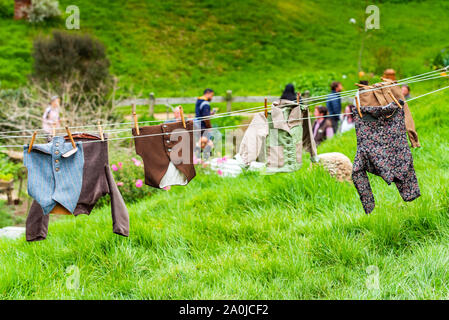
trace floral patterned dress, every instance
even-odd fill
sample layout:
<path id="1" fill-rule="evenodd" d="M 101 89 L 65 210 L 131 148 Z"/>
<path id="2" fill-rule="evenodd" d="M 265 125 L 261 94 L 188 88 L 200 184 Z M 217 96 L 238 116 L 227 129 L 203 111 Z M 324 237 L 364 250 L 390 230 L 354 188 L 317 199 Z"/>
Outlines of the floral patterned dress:
<path id="1" fill-rule="evenodd" d="M 361 110 L 363 117 L 361 119 L 355 107 L 353 112 L 354 116 L 357 139 L 357 152 L 353 167 L 352 178 L 355 186 L 359 194 L 364 209 L 367 214 L 371 213 L 375 206 L 374 198 L 368 177 L 367 172 L 374 174 L 383 178 L 386 183 L 390 184 L 394 182 L 398 189 L 400 194 L 404 201 L 412 201 L 420 196 L 420 191 L 413 164 L 413 158 L 407 141 L 404 114 L 404 110 L 400 108 L 393 102 L 385 106 L 361 106 Z"/>

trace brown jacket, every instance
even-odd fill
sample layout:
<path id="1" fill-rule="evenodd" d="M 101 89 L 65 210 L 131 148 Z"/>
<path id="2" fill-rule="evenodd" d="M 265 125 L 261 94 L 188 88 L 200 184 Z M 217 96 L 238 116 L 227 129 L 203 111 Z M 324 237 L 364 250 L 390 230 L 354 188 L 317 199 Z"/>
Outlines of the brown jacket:
<path id="1" fill-rule="evenodd" d="M 381 82 L 370 86 L 361 88 L 359 89 L 360 105 L 363 106 L 385 106 L 394 101 L 393 100 L 388 93 L 389 90 L 393 94 L 396 99 L 405 101 L 400 85 L 386 87 L 397 82 Z M 406 130 L 412 147 L 420 147 L 417 133 L 415 129 L 414 119 L 406 102 L 404 106 L 405 122 Z M 381 89 L 370 91 L 366 91 L 375 88 L 381 88 Z"/>
<path id="2" fill-rule="evenodd" d="M 186 121 L 186 129 L 184 129 L 182 122 L 167 123 L 159 125 L 140 127 L 140 136 L 137 136 L 135 128 L 131 129 L 134 139 L 136 152 L 142 159 L 144 164 L 145 180 L 145 184 L 156 188 L 160 188 L 160 184 L 168 169 L 170 162 L 186 177 L 188 183 L 194 178 L 196 174 L 193 162 L 193 150 L 194 146 L 193 131 L 193 121 Z"/>
<path id="3" fill-rule="evenodd" d="M 129 236 L 129 217 L 127 209 L 123 199 L 111 173 L 108 161 L 108 144 L 106 138 L 104 142 L 83 143 L 84 159 L 83 179 L 81 193 L 77 205 L 73 214 L 76 216 L 80 214 L 85 214 L 89 215 L 98 200 L 104 195 L 109 194 L 111 199 L 111 209 L 113 224 L 113 232 L 120 235 L 125 236 Z M 48 231 L 49 215 L 44 215 L 41 206 L 35 201 L 33 201 L 26 222 L 26 237 L 27 241 L 34 241 L 46 239 Z M 88 141 L 99 140 L 98 136 L 86 134 L 74 134 L 73 136 L 75 141 Z"/>

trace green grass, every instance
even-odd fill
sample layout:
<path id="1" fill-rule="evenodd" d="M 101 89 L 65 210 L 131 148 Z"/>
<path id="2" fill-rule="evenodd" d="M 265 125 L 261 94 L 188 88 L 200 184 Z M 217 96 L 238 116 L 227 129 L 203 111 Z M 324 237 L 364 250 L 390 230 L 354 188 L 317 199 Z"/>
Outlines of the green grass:
<path id="1" fill-rule="evenodd" d="M 219 95 L 224 95 L 226 90 L 231 89 L 235 95 L 279 95 L 285 83 L 295 81 L 300 89 L 313 89 L 309 78 L 320 77 L 326 79 L 324 86 L 334 79 L 342 79 L 342 75 L 347 75 L 344 85 L 351 88 L 357 77 L 357 61 L 361 38 L 356 26 L 349 23 L 349 18 L 355 18 L 360 25 L 366 18 L 364 1 L 352 0 L 343 2 L 336 0 L 275 0 L 216 1 L 212 0 L 190 1 L 167 1 L 146 0 L 116 1 L 60 0 L 61 8 L 64 12 L 67 5 L 77 4 L 81 11 L 81 32 L 93 34 L 105 43 L 112 64 L 111 72 L 120 77 L 123 93 L 130 91 L 148 93 L 155 92 L 156 96 L 195 96 L 200 94 L 205 87 L 213 87 Z M 365 47 L 363 69 L 368 73 L 387 67 L 395 67 L 402 77 L 428 71 L 430 63 L 440 50 L 449 45 L 447 38 L 447 22 L 449 18 L 449 2 L 433 0 L 429 1 L 380 2 L 374 1 L 380 8 L 380 29 L 369 31 Z M 64 20 L 33 26 L 23 21 L 14 21 L 10 18 L 0 18 L 0 77 L 2 87 L 24 86 L 32 69 L 31 49 L 33 40 L 36 36 L 48 34 L 53 28 L 64 29 Z M 391 47 L 391 56 L 384 57 L 388 65 L 376 61 L 377 51 Z"/>
<path id="2" fill-rule="evenodd" d="M 370 216 L 364 214 L 353 184 L 337 182 L 319 167 L 311 167 L 307 156 L 303 169 L 294 173 L 269 176 L 248 173 L 234 179 L 200 173 L 187 187 L 176 187 L 129 206 L 131 222 L 131 237 L 125 238 L 113 235 L 109 208 L 96 209 L 91 216 L 65 217 L 51 224 L 49 238 L 44 242 L 28 243 L 23 240 L 0 240 L 0 298 L 7 299 L 298 299 L 446 299 L 449 295 L 449 196 L 447 188 L 449 181 L 449 156 L 447 140 L 449 133 L 449 116 L 446 111 L 448 91 L 410 102 L 423 148 L 412 151 L 422 196 L 411 203 L 403 202 L 394 186 L 388 186 L 378 177 L 370 176 L 377 206 Z M 319 152 L 339 151 L 353 159 L 356 151 L 355 134 L 351 131 L 320 146 Z M 80 286 L 76 291 L 65 285 L 72 280 L 71 272 L 65 272 L 71 265 L 80 269 Z M 373 267 L 379 271 L 379 289 L 369 289 L 365 286 Z M 422 93 L 437 87 L 427 84 L 416 90 Z"/>
<path id="3" fill-rule="evenodd" d="M 388 186 L 378 177 L 370 177 L 377 205 L 370 217 L 364 214 L 355 188 L 349 183 L 338 183 L 320 168 L 311 167 L 307 156 L 303 169 L 295 173 L 266 176 L 249 173 L 234 179 L 199 173 L 187 187 L 177 187 L 128 206 L 131 220 L 131 237 L 125 238 L 113 235 L 109 207 L 97 208 L 91 216 L 63 217 L 51 222 L 48 240 L 36 243 L 27 243 L 23 240 L 0 240 L 0 299 L 351 299 L 445 299 L 449 297 L 449 196 L 447 188 L 449 181 L 449 116 L 447 112 L 448 91 L 410 102 L 423 148 L 412 151 L 422 196 L 413 202 L 404 204 L 394 186 Z M 172 1 L 62 1 L 60 5 L 77 4 L 81 10 L 81 31 L 93 34 L 106 44 L 112 72 L 120 77 L 123 92 L 155 92 L 156 96 L 198 96 L 205 87 L 212 87 L 222 96 L 228 88 L 236 95 L 278 95 L 286 82 L 295 82 L 298 88 L 321 92 L 331 80 L 349 76 L 343 82 L 347 89 L 354 89 L 360 36 L 348 19 L 364 20 L 365 5 L 358 1 L 300 1 Z M 402 3 L 383 2 L 378 4 L 381 10 L 381 30 L 369 31 L 364 57 L 364 71 L 373 72 L 382 67 L 375 59 L 377 49 L 392 48 L 391 65 L 404 77 L 428 71 L 432 60 L 439 50 L 449 45 L 447 39 L 448 1 L 410 1 Z M 0 78 L 2 87 L 24 86 L 32 69 L 31 50 L 33 38 L 64 26 L 62 21 L 36 26 L 0 17 Z M 324 143 L 319 149 L 320 153 L 338 151 L 353 159 L 356 151 L 355 134 L 350 132 Z M 379 272 L 379 290 L 365 287 L 373 265 Z M 412 86 L 414 96 L 436 89 L 440 81 Z M 77 290 L 70 289 L 71 265 L 80 269 L 80 284 Z M 213 123 L 219 126 L 233 124 L 240 120 L 224 118 Z M 233 104 L 234 110 L 261 104 Z M 147 106 L 140 106 L 137 111 L 143 117 L 147 112 Z M 122 115 L 130 114 L 130 108 L 124 107 L 117 111 Z M 193 105 L 184 105 L 186 112 L 193 113 Z M 165 112 L 165 106 L 156 106 L 156 112 Z M 225 104 L 213 104 L 224 112 Z"/>

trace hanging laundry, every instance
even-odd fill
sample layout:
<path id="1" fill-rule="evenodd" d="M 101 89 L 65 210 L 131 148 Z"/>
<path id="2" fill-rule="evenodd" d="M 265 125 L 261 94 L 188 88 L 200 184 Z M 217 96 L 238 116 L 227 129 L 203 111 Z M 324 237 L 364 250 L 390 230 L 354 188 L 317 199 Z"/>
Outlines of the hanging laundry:
<path id="1" fill-rule="evenodd" d="M 29 154 L 28 151 L 28 146 L 24 146 L 24 164 L 28 171 L 28 194 L 37 201 L 42 208 L 43 214 L 48 215 L 58 203 L 71 213 L 74 211 L 80 195 L 82 184 L 84 160 L 82 144 L 77 143 L 78 150 L 71 155 L 73 147 L 71 143 L 65 142 L 63 137 L 55 137 L 52 141 L 46 144 L 37 145 L 33 145 Z"/>
<path id="2" fill-rule="evenodd" d="M 352 177 L 355 186 L 359 194 L 364 209 L 367 214 L 371 213 L 375 207 L 375 203 L 368 177 L 367 172 L 374 174 L 383 178 L 389 185 L 394 181 L 404 201 L 412 201 L 420 196 L 420 191 L 413 164 L 413 158 L 406 138 L 405 117 L 404 109 L 400 108 L 393 102 L 385 106 L 361 106 L 362 118 L 358 114 L 357 110 L 353 110 L 357 140 L 357 151 L 353 166 Z"/>
<path id="3" fill-rule="evenodd" d="M 308 151 L 311 155 L 312 162 L 317 162 L 318 160 L 315 141 L 314 141 L 308 108 L 292 101 L 282 99 L 273 103 L 272 109 L 266 118 L 263 112 L 256 114 L 245 133 L 240 146 L 239 155 L 247 167 L 260 156 L 263 145 L 265 145 L 266 161 L 266 173 L 291 172 L 300 169 L 302 162 L 302 154 L 303 150 Z"/>
<path id="4" fill-rule="evenodd" d="M 196 174 L 193 161 L 194 148 L 193 129 L 193 121 L 187 121 L 185 129 L 182 122 L 168 123 L 159 125 L 140 127 L 138 136 L 134 127 L 132 131 L 134 138 L 136 153 L 143 159 L 145 176 L 145 184 L 157 188 L 163 188 L 174 185 L 186 185 L 194 178 Z"/>
<path id="5" fill-rule="evenodd" d="M 74 134 L 73 137 L 77 144 L 80 148 L 82 142 L 88 142 L 83 144 L 84 162 L 84 168 L 82 174 L 82 186 L 80 195 L 72 215 L 77 216 L 81 214 L 90 214 L 98 200 L 107 194 L 109 194 L 111 201 L 111 210 L 113 225 L 113 232 L 119 235 L 125 236 L 129 236 L 129 215 L 125 203 L 115 182 L 109 166 L 108 153 L 108 144 L 106 136 L 102 142 L 97 140 L 101 140 L 99 136 L 88 134 Z M 49 215 L 44 215 L 42 208 L 37 201 L 33 201 L 26 222 L 26 237 L 27 241 L 36 241 L 46 239 L 48 231 Z"/>
<path id="6" fill-rule="evenodd" d="M 390 91 L 397 100 L 401 100 L 405 102 L 403 108 L 405 116 L 405 125 L 408 135 L 411 144 L 413 148 L 420 147 L 420 145 L 413 118 L 409 108 L 402 93 L 400 85 L 390 86 L 398 82 L 383 82 L 368 86 L 360 88 L 359 87 L 360 106 L 384 106 L 393 101 L 388 92 Z"/>

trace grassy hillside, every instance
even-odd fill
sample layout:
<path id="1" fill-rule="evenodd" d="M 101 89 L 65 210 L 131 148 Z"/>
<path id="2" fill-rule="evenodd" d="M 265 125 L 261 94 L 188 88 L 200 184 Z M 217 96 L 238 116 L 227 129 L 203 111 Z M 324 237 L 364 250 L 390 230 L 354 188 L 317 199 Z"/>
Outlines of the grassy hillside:
<path id="1" fill-rule="evenodd" d="M 254 173 L 232 179 L 200 173 L 188 186 L 175 188 L 129 206 L 131 221 L 131 237 L 123 238 L 112 234 L 110 208 L 95 210 L 90 217 L 65 217 L 51 224 L 49 240 L 28 244 L 24 240 L 12 241 L 0 240 L 0 298 L 61 299 L 81 298 L 92 299 L 228 299 L 383 298 L 447 298 L 449 294 L 449 193 L 449 150 L 447 140 L 449 133 L 449 116 L 446 111 L 449 92 L 444 92 L 410 102 L 423 148 L 412 151 L 422 196 L 414 202 L 403 203 L 394 185 L 388 186 L 378 177 L 370 177 L 377 205 L 370 217 L 364 214 L 355 189 L 350 183 L 338 183 L 320 168 L 309 168 L 308 156 L 301 171 L 264 177 Z M 356 151 L 355 134 L 351 132 L 322 144 L 318 152 L 340 151 L 353 159 Z M 79 268 L 80 284 L 76 291 L 65 284 L 72 283 L 73 276 L 71 266 Z M 366 283 L 377 269 L 379 273 L 379 289 L 367 289 Z M 420 90 L 425 93 L 436 85 L 423 85 Z"/>
<path id="2" fill-rule="evenodd" d="M 309 78 L 319 75 L 328 80 L 348 75 L 345 86 L 350 87 L 356 77 L 358 52 L 360 47 L 361 36 L 355 25 L 349 23 L 349 18 L 355 18 L 359 26 L 366 19 L 365 8 L 369 3 L 356 0 L 339 1 L 335 0 L 275 0 L 216 1 L 212 0 L 191 1 L 121 0 L 114 1 L 60 0 L 62 12 L 70 4 L 77 4 L 81 11 L 81 31 L 93 34 L 106 44 L 112 64 L 111 71 L 122 79 L 123 90 L 133 89 L 145 93 L 154 92 L 159 96 L 196 96 L 204 87 L 214 87 L 220 95 L 230 88 L 237 94 L 256 94 L 277 95 L 284 84 L 293 80 L 303 88 L 310 88 Z M 449 18 L 449 2 L 434 1 L 374 1 L 380 8 L 380 30 L 369 30 L 365 45 L 363 69 L 368 73 L 392 66 L 404 76 L 415 74 L 428 70 L 429 63 L 440 49 L 449 45 L 447 38 L 447 22 Z M 0 18 L 0 78 L 2 87 L 26 86 L 27 76 L 31 71 L 30 51 L 33 37 L 47 34 L 54 28 L 64 28 L 64 21 L 35 26 L 8 18 Z"/>

